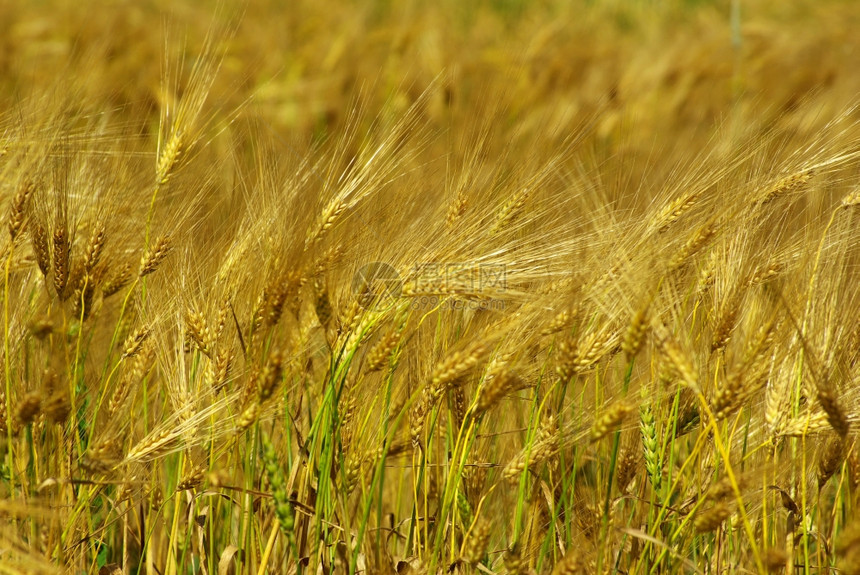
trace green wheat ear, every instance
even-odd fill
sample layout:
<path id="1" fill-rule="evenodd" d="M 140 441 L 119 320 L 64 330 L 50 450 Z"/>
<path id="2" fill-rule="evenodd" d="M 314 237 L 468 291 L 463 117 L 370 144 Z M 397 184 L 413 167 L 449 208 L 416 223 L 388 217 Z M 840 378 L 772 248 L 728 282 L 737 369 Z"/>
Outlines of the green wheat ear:
<path id="1" fill-rule="evenodd" d="M 289 542 L 291 549 L 295 549 L 295 510 L 287 495 L 285 481 L 282 469 L 277 457 L 275 448 L 267 434 L 261 434 L 262 454 L 265 469 L 272 492 L 275 513 L 282 533 Z"/>
<path id="2" fill-rule="evenodd" d="M 647 473 L 655 493 L 661 493 L 662 479 L 662 463 L 660 454 L 659 439 L 654 416 L 650 404 L 643 404 L 640 408 L 640 432 L 642 437 L 643 453 Z"/>

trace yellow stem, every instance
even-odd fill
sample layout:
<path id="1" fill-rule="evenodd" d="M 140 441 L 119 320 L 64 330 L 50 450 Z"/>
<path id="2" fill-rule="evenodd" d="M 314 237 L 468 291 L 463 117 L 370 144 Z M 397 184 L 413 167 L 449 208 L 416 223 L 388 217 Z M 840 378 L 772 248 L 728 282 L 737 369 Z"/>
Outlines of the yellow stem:
<path id="1" fill-rule="evenodd" d="M 279 529 L 280 528 L 276 520 L 274 523 L 263 554 L 261 558 L 259 567 L 256 575 L 264 575 L 266 571 L 266 567 L 270 556 L 273 550 Z"/>

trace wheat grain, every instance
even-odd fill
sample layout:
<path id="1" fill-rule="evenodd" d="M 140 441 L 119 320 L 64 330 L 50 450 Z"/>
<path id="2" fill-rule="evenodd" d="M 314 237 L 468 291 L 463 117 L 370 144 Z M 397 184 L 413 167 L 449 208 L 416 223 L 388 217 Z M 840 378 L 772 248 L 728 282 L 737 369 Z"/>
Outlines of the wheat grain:
<path id="1" fill-rule="evenodd" d="M 103 297 L 107 298 L 117 293 L 131 281 L 131 265 L 127 263 L 120 266 L 101 286 Z"/>
<path id="2" fill-rule="evenodd" d="M 124 359 L 131 358 L 138 354 L 142 348 L 144 343 L 151 336 L 151 329 L 148 325 L 144 325 L 133 332 L 126 338 L 123 348 L 122 358 Z"/>
<path id="3" fill-rule="evenodd" d="M 211 347 L 214 339 L 210 331 L 205 318 L 201 312 L 194 310 L 187 310 L 185 315 L 186 331 L 191 341 L 200 352 L 207 356 L 211 356 Z"/>
<path id="4" fill-rule="evenodd" d="M 84 252 L 84 268 L 86 276 L 91 276 L 100 260 L 104 245 L 106 234 L 104 224 L 98 224 L 93 230 L 92 234 Z"/>
<path id="5" fill-rule="evenodd" d="M 224 388 L 228 381 L 233 361 L 233 352 L 225 347 L 217 351 L 214 359 L 210 365 L 209 378 L 209 385 L 216 394 Z"/>
<path id="6" fill-rule="evenodd" d="M 182 151 L 183 145 L 183 135 L 180 130 L 175 129 L 171 131 L 170 136 L 158 156 L 156 164 L 156 183 L 159 185 L 166 185 Z"/>
<path id="7" fill-rule="evenodd" d="M 621 347 L 630 362 L 638 354 L 645 342 L 645 337 L 650 329 L 648 311 L 648 305 L 636 312 L 629 324 L 622 339 Z"/>
<path id="8" fill-rule="evenodd" d="M 807 168 L 789 175 L 781 179 L 763 192 L 757 201 L 757 205 L 763 206 L 773 201 L 778 198 L 800 190 L 808 184 L 815 172 L 813 168 Z"/>
<path id="9" fill-rule="evenodd" d="M 491 526 L 489 522 L 478 516 L 470 527 L 463 545 L 463 549 L 461 555 L 464 561 L 470 565 L 476 565 L 482 560 L 486 553 L 487 547 L 489 540 Z"/>
<path id="10" fill-rule="evenodd" d="M 53 235 L 53 284 L 58 298 L 64 300 L 66 296 L 66 288 L 69 278 L 69 269 L 70 245 L 67 232 L 62 228 L 57 228 Z"/>
<path id="11" fill-rule="evenodd" d="M 30 227 L 30 231 L 32 243 L 33 251 L 36 257 L 37 265 L 44 278 L 47 278 L 50 268 L 51 263 L 50 249 L 48 244 L 47 233 L 42 225 L 37 224 Z"/>
<path id="12" fill-rule="evenodd" d="M 688 211 L 693 208 L 704 191 L 700 190 L 680 196 L 671 202 L 664 208 L 657 215 L 652 221 L 652 227 L 661 233 L 665 232 Z"/>
<path id="13" fill-rule="evenodd" d="M 388 363 L 392 353 L 399 343 L 401 339 L 401 331 L 397 329 L 392 329 L 382 336 L 375 346 L 368 351 L 366 365 L 366 372 L 370 373 L 381 370 Z"/>
<path id="14" fill-rule="evenodd" d="M 591 441 L 597 441 L 601 439 L 611 432 L 618 428 L 628 414 L 633 411 L 633 407 L 624 402 L 619 402 L 610 406 L 594 423 L 591 432 Z"/>
<path id="15" fill-rule="evenodd" d="M 30 182 L 24 182 L 20 187 L 13 198 L 8 219 L 8 227 L 10 235 L 10 240 L 14 243 L 23 228 L 25 221 L 25 211 L 29 199 L 35 188 L 34 184 Z"/>
<path id="16" fill-rule="evenodd" d="M 23 426 L 30 425 L 41 410 L 42 404 L 42 395 L 38 392 L 29 392 L 19 401 L 16 416 L 19 423 Z"/>
<path id="17" fill-rule="evenodd" d="M 818 470 L 817 477 L 819 490 L 821 489 L 834 474 L 843 463 L 845 455 L 845 442 L 843 437 L 836 435 L 828 439 L 820 453 L 818 461 Z"/>
<path id="18" fill-rule="evenodd" d="M 644 404 L 640 408 L 640 429 L 642 440 L 643 454 L 646 470 L 653 489 L 657 493 L 661 493 L 662 481 L 662 460 L 660 454 L 656 423 L 651 406 Z"/>
<path id="19" fill-rule="evenodd" d="M 170 238 L 166 236 L 161 236 L 154 241 L 151 247 L 147 249 L 141 259 L 140 267 L 137 276 L 142 278 L 154 272 L 172 249 Z"/>
<path id="20" fill-rule="evenodd" d="M 718 503 L 700 512 L 696 516 L 694 523 L 697 532 L 701 533 L 705 533 L 713 531 L 720 527 L 725 520 L 731 515 L 731 511 L 727 503 Z"/>
<path id="21" fill-rule="evenodd" d="M 635 451 L 631 449 L 623 449 L 618 457 L 618 465 L 616 475 L 616 486 L 619 492 L 625 493 L 638 472 L 640 459 Z"/>
<path id="22" fill-rule="evenodd" d="M 446 218 L 446 224 L 449 229 L 454 227 L 456 221 L 464 215 L 468 206 L 468 201 L 462 190 L 458 190 L 456 198 L 450 203 Z"/>

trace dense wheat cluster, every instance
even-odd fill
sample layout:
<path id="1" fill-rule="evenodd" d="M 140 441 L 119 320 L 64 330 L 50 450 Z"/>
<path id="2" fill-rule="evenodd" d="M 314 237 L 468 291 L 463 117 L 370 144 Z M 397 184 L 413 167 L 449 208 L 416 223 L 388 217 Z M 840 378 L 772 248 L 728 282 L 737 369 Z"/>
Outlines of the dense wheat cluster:
<path id="1" fill-rule="evenodd" d="M 860 71 L 860 8 L 840 0 L 648 2 L 534 0 L 366 2 L 341 0 L 206 6 L 206 2 L 81 5 L 62 1 L 13 1 L 0 4 L 0 190 L 3 342 L 0 351 L 0 573 L 199 574 L 285 574 L 860 573 L 860 233 Z"/>

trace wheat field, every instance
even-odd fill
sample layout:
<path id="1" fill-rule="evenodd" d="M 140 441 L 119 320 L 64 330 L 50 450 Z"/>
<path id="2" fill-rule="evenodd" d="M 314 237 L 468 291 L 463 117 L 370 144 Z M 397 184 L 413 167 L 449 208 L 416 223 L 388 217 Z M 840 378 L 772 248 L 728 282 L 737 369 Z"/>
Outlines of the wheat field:
<path id="1" fill-rule="evenodd" d="M 0 395 L 0 573 L 132 575 L 455 574 L 860 573 L 860 282 L 860 6 L 849 0 L 575 0 L 458 0 L 132 3 L 0 2 L 0 194 L 3 338 Z"/>

